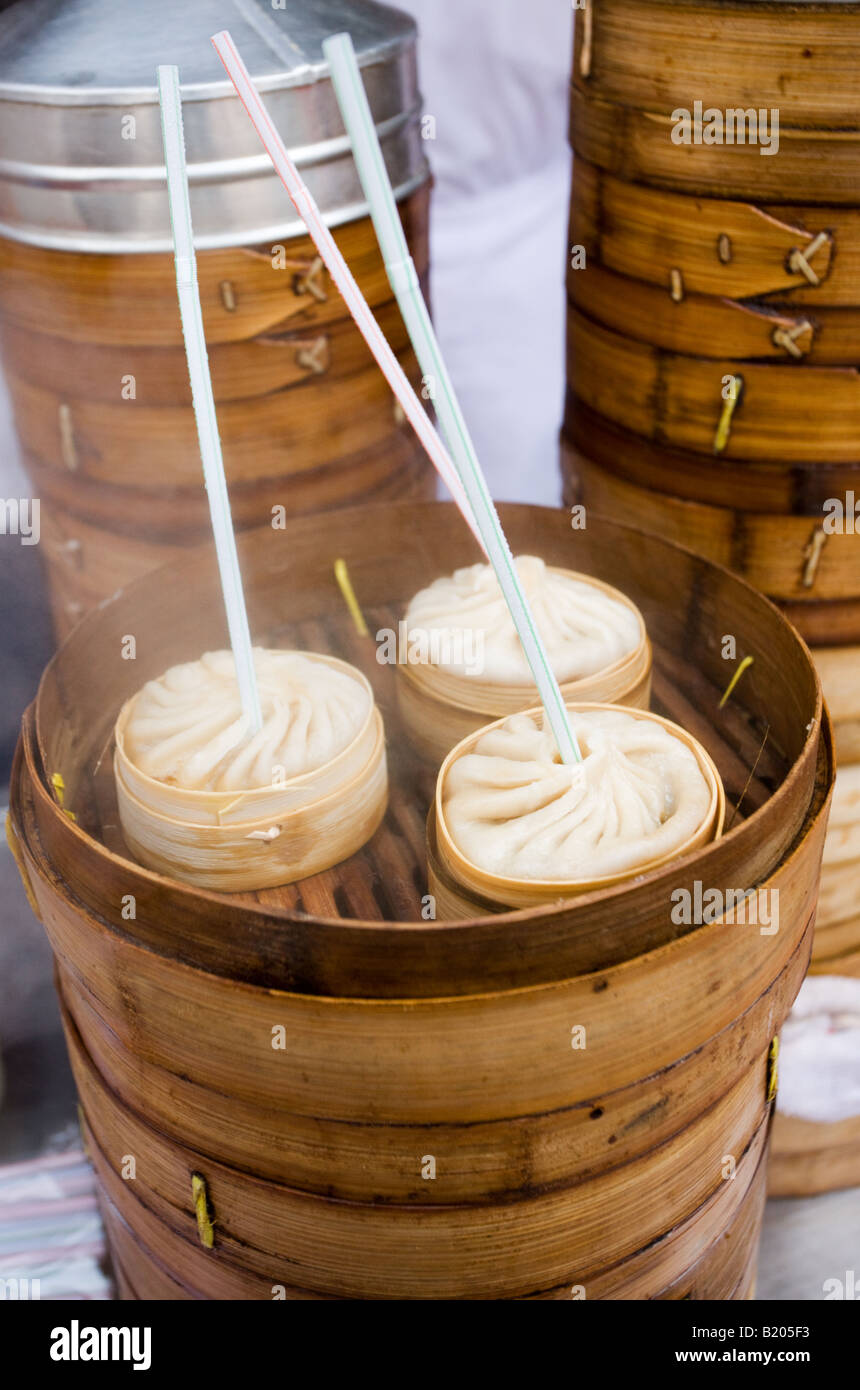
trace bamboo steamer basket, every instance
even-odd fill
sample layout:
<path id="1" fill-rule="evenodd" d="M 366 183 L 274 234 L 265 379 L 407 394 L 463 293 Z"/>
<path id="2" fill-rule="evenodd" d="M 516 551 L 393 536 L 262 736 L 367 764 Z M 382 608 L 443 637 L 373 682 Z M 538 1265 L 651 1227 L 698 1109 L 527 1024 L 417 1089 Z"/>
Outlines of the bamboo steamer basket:
<path id="1" fill-rule="evenodd" d="M 855 76 L 860 63 L 860 5 L 839 0 L 810 4 L 772 0 L 661 0 L 597 0 L 588 0 L 590 24 L 577 24 L 573 81 L 603 98 L 660 112 L 687 104 L 693 90 L 705 107 L 780 106 L 791 123 L 834 130 L 853 125 L 857 117 Z"/>
<path id="2" fill-rule="evenodd" d="M 671 353 L 606 329 L 572 308 L 568 316 L 568 361 L 575 369 L 577 393 L 589 407 L 619 427 L 677 448 L 713 457 L 716 433 L 724 401 L 722 391 L 726 377 L 741 377 L 743 386 L 721 454 L 728 458 L 768 460 L 778 457 L 791 464 L 815 457 L 824 463 L 857 465 L 856 429 L 860 424 L 860 397 L 857 369 L 700 358 Z M 829 403 L 826 415 L 817 408 L 821 399 Z"/>
<path id="3" fill-rule="evenodd" d="M 642 611 L 654 646 L 654 699 L 660 712 L 683 722 L 715 758 L 734 812 L 726 835 L 683 860 L 614 889 L 557 905 L 443 923 L 424 920 L 424 825 L 434 779 L 414 756 L 396 718 L 395 672 L 376 663 L 373 644 L 356 633 L 332 578 L 333 559 L 344 558 L 371 630 L 396 625 L 398 610 L 438 573 L 473 561 L 474 542 L 448 505 L 401 504 L 293 521 L 284 536 L 264 531 L 238 540 L 255 640 L 334 652 L 366 670 L 387 723 L 391 792 L 388 815 L 371 842 L 345 865 L 285 887 L 227 895 L 192 888 L 131 862 L 119 833 L 109 760 L 112 720 L 126 696 L 188 651 L 223 643 L 215 564 L 207 553 L 149 577 L 84 619 L 47 671 L 20 743 L 11 802 L 12 837 L 56 955 L 67 1025 L 111 1235 L 129 1295 L 271 1299 L 276 1284 L 290 1297 L 570 1297 L 574 1283 L 593 1297 L 746 1297 L 751 1286 L 772 1084 L 765 1055 L 807 968 L 831 773 L 829 737 L 814 668 L 783 617 L 736 578 L 663 541 L 596 519 L 574 537 L 561 512 L 504 506 L 502 519 L 515 550 L 576 567 L 628 592 Z M 698 881 L 780 887 L 781 932 L 746 934 L 728 973 L 725 923 L 680 930 L 669 918 L 669 892 Z M 726 678 L 717 635 L 730 630 L 760 657 L 723 711 L 716 708 Z M 192 1172 L 202 1176 L 214 1225 L 214 1246 L 202 1245 L 191 1190 Z M 133 1131 L 138 1181 L 125 1183 L 116 1174 L 116 1144 Z M 570 1045 L 571 1021 L 588 1029 L 587 1068 Z M 129 630 L 137 633 L 137 662 L 112 656 Z M 733 1266 L 731 1236 L 740 1222 L 749 1241 Z M 738 1162 L 733 1183 L 721 1176 L 727 1152 Z M 427 1155 L 438 1162 L 436 1181 L 420 1176 Z M 287 1055 L 272 1046 L 273 1028 L 284 1027 Z M 135 915 L 120 912 L 131 893 Z"/>
<path id="4" fill-rule="evenodd" d="M 814 655 L 826 702 L 833 722 L 836 752 L 840 766 L 860 763 L 860 648 L 845 646 L 841 647 L 817 647 Z"/>
<path id="5" fill-rule="evenodd" d="M 708 811 L 702 822 L 675 853 L 637 865 L 622 874 L 583 880 L 538 880 L 491 874 L 471 861 L 458 846 L 447 824 L 444 807 L 446 779 L 455 763 L 472 752 L 480 738 L 490 729 L 501 726 L 502 720 L 471 733 L 449 752 L 439 772 L 434 803 L 428 828 L 428 866 L 430 891 L 448 908 L 455 919 L 483 909 L 487 902 L 510 908 L 530 907 L 555 902 L 584 893 L 605 890 L 693 853 L 721 836 L 725 818 L 725 794 L 717 768 L 703 747 L 680 727 L 646 710 L 629 710 L 633 717 L 659 726 L 674 736 L 692 752 L 710 791 Z M 566 702 L 567 708 L 583 712 L 613 707 L 590 702 Z M 525 712 L 543 728 L 543 710 L 539 707 Z"/>
<path id="6" fill-rule="evenodd" d="M 850 600 L 856 609 L 860 593 L 860 567 L 857 563 L 855 536 L 824 533 L 820 517 L 758 514 L 703 504 L 633 485 L 577 454 L 574 463 L 584 504 L 598 513 L 635 517 L 640 525 L 679 543 L 684 543 L 716 562 L 735 568 L 751 583 L 776 601 Z"/>
<path id="7" fill-rule="evenodd" d="M 397 665 L 397 699 L 399 715 L 413 747 L 435 767 L 439 766 L 453 747 L 469 734 L 495 719 L 533 705 L 536 691 L 533 685 L 505 686 L 477 678 L 460 677 L 432 665 L 405 662 Z M 585 678 L 563 683 L 560 687 L 565 701 L 590 700 L 647 709 L 650 700 L 652 651 L 641 615 L 637 614 L 641 631 L 636 649 L 604 670 Z M 589 580 L 597 588 L 632 608 L 625 595 L 604 584 Z"/>
<path id="8" fill-rule="evenodd" d="M 849 207 L 735 201 L 725 197 L 691 197 L 621 180 L 583 159 L 577 159 L 571 194 L 570 244 L 584 246 L 587 263 L 671 291 L 674 278 L 677 293 L 715 296 L 735 301 L 765 297 L 781 305 L 817 307 L 856 307 L 858 266 L 860 262 L 860 210 Z M 572 294 L 581 270 L 574 270 L 572 260 L 568 272 L 568 291 Z"/>
<path id="9" fill-rule="evenodd" d="M 830 1124 L 812 1122 L 778 1112 L 774 1115 L 772 1149 L 768 1165 L 768 1193 L 775 1197 L 806 1196 L 860 1185 L 860 1115 Z"/>
<path id="10" fill-rule="evenodd" d="M 840 763 L 836 782 L 832 812 L 824 849 L 820 898 L 810 972 L 818 974 L 860 976 L 860 913 L 858 909 L 858 889 L 860 885 L 860 763 Z"/>
<path id="11" fill-rule="evenodd" d="M 105 536 L 97 564 L 71 580 L 52 543 L 45 556 L 59 635 L 87 609 L 208 532 L 197 523 L 201 498 L 198 452 L 178 310 L 156 90 L 157 34 L 169 26 L 182 76 L 191 197 L 203 314 L 230 490 L 249 488 L 235 515 L 237 525 L 260 525 L 272 504 L 309 512 L 384 496 L 433 496 L 433 473 L 401 416 L 300 218 L 296 216 L 207 39 L 220 20 L 215 0 L 203 0 L 178 18 L 168 0 L 157 0 L 118 24 L 115 8 L 98 0 L 70 0 L 48 26 L 33 26 L 23 4 L 11 6 L 0 21 L 2 130 L 0 157 L 0 352 L 24 460 L 50 529 L 67 532 L 70 517 Z M 261 13 L 256 27 L 238 15 L 234 35 L 358 283 L 413 379 L 419 376 L 387 277 L 320 45 L 326 34 L 349 27 L 411 251 L 427 292 L 429 172 L 421 137 L 413 20 L 368 0 L 322 0 L 282 29 L 277 12 Z M 138 531 L 127 541 L 136 508 Z M 274 487 L 282 493 L 262 506 Z"/>
<path id="12" fill-rule="evenodd" d="M 606 471 L 637 486 L 691 502 L 724 508 L 728 498 L 737 512 L 781 514 L 823 518 L 825 505 L 832 498 L 842 498 L 857 487 L 857 469 L 849 465 L 827 465 L 813 462 L 789 464 L 777 458 L 762 460 L 738 459 L 717 455 L 709 456 L 669 447 L 657 440 L 645 439 L 612 425 L 569 391 L 565 411 L 563 448 L 565 443 Z M 569 474 L 575 474 L 575 460 L 567 459 L 564 466 Z"/>
<path id="13" fill-rule="evenodd" d="M 386 812 L 387 782 L 383 724 L 368 682 L 354 667 L 336 659 L 303 652 L 307 659 L 353 677 L 363 686 L 369 702 L 366 720 L 349 745 L 337 756 L 309 773 L 287 779 L 282 786 L 223 792 L 194 791 L 162 782 L 143 773 L 128 755 L 125 738 L 133 702 L 126 703 L 116 723 L 114 761 L 119 819 L 127 845 L 140 863 L 193 885 L 228 892 L 263 888 L 307 877 L 347 859 L 372 837 Z"/>
<path id="14" fill-rule="evenodd" d="M 860 357 L 860 308 L 815 308 L 814 314 L 799 306 L 773 302 L 751 303 L 687 292 L 677 282 L 674 297 L 670 283 L 660 286 L 623 276 L 592 263 L 585 273 L 571 271 L 570 307 L 606 328 L 667 353 L 706 358 L 785 363 L 804 358 L 814 365 L 851 367 Z"/>

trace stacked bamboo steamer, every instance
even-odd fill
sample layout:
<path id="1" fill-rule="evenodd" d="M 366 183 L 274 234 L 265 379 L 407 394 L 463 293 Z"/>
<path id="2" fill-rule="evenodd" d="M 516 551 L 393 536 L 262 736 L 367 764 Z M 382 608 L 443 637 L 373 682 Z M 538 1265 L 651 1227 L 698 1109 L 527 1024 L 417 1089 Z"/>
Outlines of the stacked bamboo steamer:
<path id="1" fill-rule="evenodd" d="M 268 529 L 238 538 L 251 624 L 259 641 L 340 656 L 366 672 L 385 722 L 389 765 L 389 810 L 373 838 L 346 862 L 288 885 L 231 895 L 198 889 L 135 863 L 121 837 L 110 751 L 115 718 L 127 698 L 166 667 L 225 641 L 216 567 L 208 550 L 149 576 L 86 617 L 50 664 L 22 732 L 11 791 L 11 840 L 54 952 L 68 1042 L 115 1265 L 124 1297 L 171 1299 L 742 1299 L 752 1296 L 774 1090 L 773 1039 L 807 970 L 832 769 L 829 729 L 810 656 L 782 616 L 734 575 L 644 532 L 597 520 L 574 538 L 561 510 L 504 506 L 501 519 L 515 551 L 538 550 L 550 565 L 570 563 L 629 594 L 642 611 L 654 649 L 654 706 L 694 734 L 719 767 L 732 820 L 721 838 L 623 885 L 536 907 L 437 921 L 429 911 L 425 825 L 436 784 L 397 717 L 396 668 L 377 662 L 375 641 L 358 633 L 334 580 L 334 560 L 344 558 L 371 632 L 395 628 L 412 596 L 438 574 L 474 560 L 475 544 L 450 504 L 396 504 L 292 521 L 282 539 Z M 673 893 L 748 884 L 780 891 L 781 929 L 776 935 L 723 919 L 680 927 L 672 918 Z M 714 621 L 764 653 L 731 707 L 717 708 L 722 668 Z M 137 633 L 137 660 L 121 659 L 122 634 Z"/>
<path id="2" fill-rule="evenodd" d="M 826 974 L 860 974 L 860 527 L 853 510 L 860 493 L 860 138 L 855 77 L 860 65 L 860 5 L 853 3 L 779 3 L 775 0 L 589 0 L 577 28 L 573 75 L 571 138 L 575 156 L 568 282 L 568 393 L 561 449 L 568 499 L 653 529 L 737 570 L 781 605 L 815 650 L 833 719 L 840 762 L 811 969 Z M 729 111 L 744 110 L 746 143 L 713 140 L 721 116 L 726 137 Z M 749 141 L 755 112 L 757 144 Z"/>
<path id="3" fill-rule="evenodd" d="M 155 76 L 159 61 L 180 65 L 201 299 L 234 520 L 241 529 L 305 512 L 376 498 L 432 495 L 432 472 L 249 124 L 208 38 L 223 25 L 223 7 L 211 0 L 180 9 L 166 0 L 124 10 L 91 0 L 72 0 L 63 6 L 18 3 L 0 17 L 2 136 L 0 140 L 0 352 L 25 465 L 42 506 L 42 541 L 57 629 L 62 636 L 87 608 L 209 534 L 177 302 Z M 429 173 L 422 142 L 412 19 L 368 1 L 323 0 L 312 9 L 262 10 L 255 27 L 237 11 L 230 27 L 276 121 L 399 359 L 414 382 L 420 377 L 380 256 L 320 46 L 326 34 L 350 28 L 413 256 L 427 288 Z"/>

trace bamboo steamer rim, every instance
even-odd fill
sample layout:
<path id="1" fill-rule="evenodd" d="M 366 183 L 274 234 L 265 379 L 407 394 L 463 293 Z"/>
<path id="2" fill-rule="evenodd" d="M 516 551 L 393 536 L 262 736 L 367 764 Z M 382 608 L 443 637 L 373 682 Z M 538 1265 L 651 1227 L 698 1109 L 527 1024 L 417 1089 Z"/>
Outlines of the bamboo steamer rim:
<path id="1" fill-rule="evenodd" d="M 280 791 L 313 790 L 308 785 L 323 772 L 330 772 L 353 755 L 360 742 L 366 738 L 376 718 L 381 721 L 372 688 L 364 673 L 343 659 L 324 654 L 288 648 L 267 648 L 263 650 L 283 651 L 341 670 L 353 678 L 363 688 L 369 699 L 367 714 L 360 728 L 350 743 L 333 758 L 316 768 L 288 779 L 282 787 L 267 786 L 236 791 L 211 791 L 174 786 L 143 772 L 126 753 L 124 742 L 125 727 L 131 714 L 131 708 L 141 693 L 142 687 L 122 707 L 115 724 L 116 760 L 119 770 L 131 769 L 134 781 L 150 789 L 154 798 L 167 798 L 212 811 L 215 817 L 214 826 L 243 826 L 245 821 L 221 822 L 220 815 L 224 810 Z M 166 822 L 172 818 L 167 813 L 143 803 L 134 795 L 127 778 L 123 777 L 124 792 L 141 806 L 146 815 Z M 306 811 L 312 798 L 288 809 L 282 815 L 286 819 L 295 812 Z M 187 821 L 183 822 L 210 830 L 214 824 L 204 821 Z M 343 791 L 342 786 L 325 795 L 324 800 Z M 361 774 L 357 774 L 347 786 L 354 784 Z M 269 823 L 273 813 L 269 811 L 266 818 Z"/>
<path id="2" fill-rule="evenodd" d="M 679 725 L 651 711 L 597 702 L 566 702 L 566 706 L 570 711 L 612 710 L 630 717 L 660 725 L 692 751 L 711 791 L 708 810 L 699 827 L 676 849 L 621 873 L 580 880 L 537 880 L 491 874 L 475 865 L 456 846 L 445 820 L 443 794 L 447 775 L 453 763 L 466 754 L 484 734 L 503 725 L 506 719 L 495 721 L 463 739 L 447 756 L 439 772 L 434 803 L 437 835 L 463 886 L 477 889 L 486 897 L 496 898 L 503 903 L 520 902 L 529 895 L 556 900 L 623 885 L 633 879 L 664 867 L 705 844 L 720 838 L 724 827 L 726 803 L 722 780 L 714 762 L 701 744 Z M 522 712 L 527 716 L 544 716 L 542 705 Z"/>
<path id="3" fill-rule="evenodd" d="M 492 719 L 526 708 L 537 693 L 534 683 L 518 684 L 484 683 L 449 672 L 433 663 L 411 663 L 407 652 L 407 661 L 399 665 L 398 673 L 430 697 Z M 547 565 L 548 573 L 574 579 L 598 590 L 625 606 L 636 618 L 639 630 L 639 640 L 635 648 L 620 657 L 610 665 L 585 676 L 562 683 L 560 687 L 566 701 L 574 699 L 596 681 L 611 681 L 637 678 L 651 667 L 652 651 L 643 615 L 633 600 L 620 589 L 585 573 L 558 566 Z"/>

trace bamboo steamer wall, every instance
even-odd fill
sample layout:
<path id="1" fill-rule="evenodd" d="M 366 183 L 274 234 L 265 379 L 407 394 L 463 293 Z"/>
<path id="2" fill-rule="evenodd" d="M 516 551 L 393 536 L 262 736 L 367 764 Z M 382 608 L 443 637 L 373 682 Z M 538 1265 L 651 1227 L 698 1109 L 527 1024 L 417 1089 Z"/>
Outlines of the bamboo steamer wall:
<path id="1" fill-rule="evenodd" d="M 475 558 L 475 544 L 449 504 L 397 504 L 293 521 L 282 536 L 267 528 L 238 540 L 255 640 L 332 652 L 358 664 L 372 681 L 386 724 L 391 795 L 387 818 L 368 845 L 348 863 L 285 888 L 228 896 L 196 891 L 131 863 L 119 835 L 109 753 L 114 718 L 125 697 L 169 664 L 225 641 L 215 570 L 208 550 L 137 583 L 82 621 L 46 672 L 17 750 L 10 829 L 29 892 L 54 948 L 64 1022 L 120 1284 L 127 1298 L 433 1298 L 625 1298 L 748 1298 L 753 1286 L 774 1083 L 770 1045 L 807 969 L 832 772 L 830 732 L 808 653 L 779 613 L 731 574 L 663 541 L 603 520 L 574 533 L 561 512 L 511 505 L 501 511 L 513 549 L 587 572 L 626 591 L 642 610 L 654 648 L 654 708 L 685 724 L 716 760 L 726 787 L 731 823 L 719 842 L 621 888 L 542 908 L 445 923 L 426 919 L 425 822 L 435 785 L 398 725 L 395 670 L 377 663 L 373 638 L 358 636 L 334 582 L 334 559 L 344 557 L 371 632 L 396 625 L 417 589 Z M 699 885 L 780 892 L 780 930 L 771 936 L 748 924 L 672 922 L 672 893 Z M 759 656 L 749 678 L 721 711 L 723 631 Z M 136 634 L 137 661 L 121 660 L 121 638 Z M 136 1155 L 136 1182 L 120 1177 L 126 1153 Z"/>
<path id="2" fill-rule="evenodd" d="M 0 17 L 0 364 L 8 382 L 23 458 L 42 508 L 45 559 L 59 636 L 88 608 L 210 534 L 178 307 L 156 76 L 168 31 L 171 61 L 180 69 L 190 197 L 204 324 L 234 519 L 241 529 L 271 523 L 273 507 L 298 515 L 374 499 L 433 496 L 433 474 L 294 209 L 209 40 L 224 18 L 219 0 L 177 7 L 173 0 L 121 7 L 104 0 L 65 0 L 49 23 L 39 23 L 26 0 L 12 0 Z M 331 33 L 351 32 L 369 109 L 418 273 L 427 291 L 429 183 L 417 62 L 417 27 L 410 16 L 373 0 L 314 0 L 314 5 L 245 7 L 230 20 L 234 39 L 326 222 L 412 381 L 420 378 L 381 258 L 322 44 Z"/>
<path id="3" fill-rule="evenodd" d="M 25 463 L 42 506 L 45 559 L 57 632 L 62 637 L 87 609 L 129 582 L 207 537 L 209 524 L 176 299 L 174 263 L 169 255 L 86 256 L 35 248 L 0 238 L 0 350 Z M 202 251 L 197 257 L 205 328 L 234 519 L 240 528 L 263 525 L 278 505 L 295 515 L 383 497 L 432 497 L 432 470 L 307 236 L 286 240 L 283 255 L 268 247 Z M 387 279 L 369 217 L 337 227 L 334 235 L 413 383 L 421 377 Z M 427 289 L 429 185 L 400 205 L 414 259 Z"/>
<path id="4" fill-rule="evenodd" d="M 585 252 L 568 267 L 568 387 L 562 442 L 566 496 L 602 513 L 634 521 L 737 570 L 781 606 L 820 655 L 822 677 L 835 722 L 842 791 L 827 848 L 812 970 L 855 975 L 860 969 L 860 856 L 854 843 L 860 823 L 854 784 L 860 752 L 860 532 L 853 515 L 860 488 L 857 418 L 860 394 L 860 143 L 854 82 L 860 55 L 860 5 L 853 3 L 788 4 L 775 0 L 590 0 L 577 27 L 571 99 L 571 141 L 575 155 L 569 242 Z M 752 143 L 704 143 L 707 112 L 740 109 L 779 114 L 779 152 L 767 155 Z M 675 143 L 676 115 L 701 101 L 700 144 Z M 792 1154 L 825 1144 L 789 1137 Z M 845 1160 L 834 1161 L 833 1173 L 845 1176 Z"/>

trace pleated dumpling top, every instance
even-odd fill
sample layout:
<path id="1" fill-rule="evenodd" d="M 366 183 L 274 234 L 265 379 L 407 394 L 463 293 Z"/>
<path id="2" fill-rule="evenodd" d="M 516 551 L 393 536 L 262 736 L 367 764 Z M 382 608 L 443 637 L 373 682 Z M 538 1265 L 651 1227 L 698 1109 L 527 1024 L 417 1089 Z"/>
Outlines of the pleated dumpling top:
<path id="1" fill-rule="evenodd" d="M 148 682 L 133 699 L 124 731 L 124 753 L 141 772 L 166 784 L 199 791 L 244 791 L 315 771 L 342 753 L 354 740 L 368 719 L 373 699 L 366 684 L 343 664 L 334 666 L 309 654 L 292 651 L 254 648 L 254 660 L 263 718 L 261 731 L 247 738 L 232 652 L 208 652 L 198 660 L 170 667 L 160 678 Z"/>
<path id="2" fill-rule="evenodd" d="M 570 712 L 569 717 L 584 757 L 581 764 L 561 765 L 550 730 L 542 730 L 535 714 L 517 714 L 481 735 L 472 751 L 452 761 L 445 775 L 442 798 L 448 831 L 457 850 L 481 870 L 504 877 L 574 882 L 627 873 L 680 851 L 707 819 L 714 792 L 692 748 L 658 721 L 611 708 Z"/>
<path id="3" fill-rule="evenodd" d="M 554 672 L 559 682 L 570 682 L 602 672 L 635 651 L 643 639 L 644 625 L 637 609 L 621 593 L 570 572 L 549 567 L 537 556 L 520 556 L 514 561 Z M 433 650 L 433 634 L 455 634 L 467 629 L 480 637 L 481 661 L 458 659 L 462 644 L 437 642 L 434 649 L 443 654 L 437 663 L 454 675 L 476 676 L 490 683 L 517 685 L 532 683 L 532 675 L 492 566 L 480 562 L 438 579 L 413 597 L 406 612 L 407 631 L 428 634 L 427 649 Z"/>

